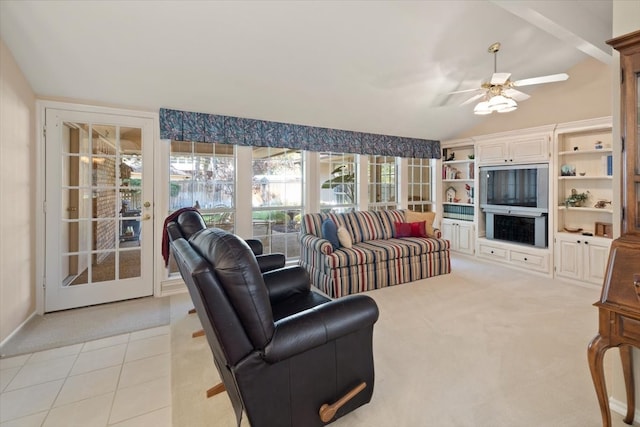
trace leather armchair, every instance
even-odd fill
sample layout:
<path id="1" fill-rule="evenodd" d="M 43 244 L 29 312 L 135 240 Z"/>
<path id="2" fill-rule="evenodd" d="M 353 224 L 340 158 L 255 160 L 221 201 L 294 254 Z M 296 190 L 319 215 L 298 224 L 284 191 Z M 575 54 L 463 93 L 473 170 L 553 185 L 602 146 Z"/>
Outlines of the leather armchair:
<path id="1" fill-rule="evenodd" d="M 166 231 L 168 233 L 170 241 L 182 237 L 189 241 L 191 236 L 199 231 L 207 228 L 206 224 L 200 213 L 195 211 L 187 211 L 180 213 L 174 221 L 168 223 Z M 284 267 L 286 262 L 286 258 L 284 254 L 280 253 L 263 254 L 263 243 L 258 239 L 245 239 L 257 259 L 261 271 L 265 272 Z"/>
<path id="2" fill-rule="evenodd" d="M 188 286 L 213 354 L 214 361 L 234 408 L 239 426 L 244 411 L 253 427 L 301 426 L 306 427 L 322 426 L 370 401 L 373 392 L 374 376 L 372 345 L 373 326 L 379 316 L 375 301 L 364 295 L 352 295 L 333 301 L 311 290 L 308 273 L 300 267 L 276 270 L 263 275 L 248 244 L 234 235 L 219 229 L 205 229 L 194 234 L 188 243 L 183 237 L 173 240 L 171 244 L 181 273 Z"/>

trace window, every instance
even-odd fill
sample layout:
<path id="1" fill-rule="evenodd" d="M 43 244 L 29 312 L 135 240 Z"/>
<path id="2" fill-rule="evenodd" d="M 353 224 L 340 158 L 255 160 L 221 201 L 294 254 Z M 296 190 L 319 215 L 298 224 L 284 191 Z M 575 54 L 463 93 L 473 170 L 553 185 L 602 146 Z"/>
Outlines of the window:
<path id="1" fill-rule="evenodd" d="M 395 157 L 373 155 L 369 157 L 368 175 L 369 201 L 368 210 L 374 210 L 393 209 L 397 207 L 397 170 Z"/>
<path id="2" fill-rule="evenodd" d="M 357 154 L 335 153 L 328 152 L 319 154 L 320 186 L 320 208 L 321 212 L 343 212 L 357 209 Z"/>
<path id="3" fill-rule="evenodd" d="M 302 211 L 303 189 L 303 163 L 301 151 L 282 148 L 260 147 L 252 147 L 252 202 L 253 210 L 252 215 L 253 237 L 261 240 L 263 244 L 265 253 L 281 252 L 285 254 L 287 259 L 299 257 L 300 251 L 298 239 L 299 225 Z"/>
<path id="4" fill-rule="evenodd" d="M 172 141 L 170 147 L 169 214 L 183 207 L 196 207 L 202 215 L 208 227 L 217 227 L 233 232 L 235 228 L 235 146 L 227 144 L 203 143 L 183 141 Z M 169 265 L 169 273 L 177 273 L 177 267 L 172 258 Z"/>
<path id="5" fill-rule="evenodd" d="M 432 159 L 409 158 L 408 161 L 408 208 L 413 211 L 422 212 L 433 210 L 432 203 L 432 198 L 433 194 L 432 189 Z"/>

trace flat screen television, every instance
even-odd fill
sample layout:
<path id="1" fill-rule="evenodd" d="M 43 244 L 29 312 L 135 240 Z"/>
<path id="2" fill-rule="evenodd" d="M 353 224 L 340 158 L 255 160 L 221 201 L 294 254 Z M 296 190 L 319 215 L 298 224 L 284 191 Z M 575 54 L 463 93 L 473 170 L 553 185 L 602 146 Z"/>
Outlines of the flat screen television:
<path id="1" fill-rule="evenodd" d="M 489 166 L 480 168 L 480 207 L 484 210 L 502 211 L 512 208 L 517 208 L 529 211 L 542 212 L 548 212 L 549 171 L 548 164 L 530 164 L 524 165 Z"/>

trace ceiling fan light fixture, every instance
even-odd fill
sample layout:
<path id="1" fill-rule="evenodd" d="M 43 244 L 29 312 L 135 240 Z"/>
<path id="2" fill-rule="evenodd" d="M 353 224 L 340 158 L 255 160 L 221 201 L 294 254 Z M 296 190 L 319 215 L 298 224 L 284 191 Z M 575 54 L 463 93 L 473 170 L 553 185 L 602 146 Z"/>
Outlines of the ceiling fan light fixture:
<path id="1" fill-rule="evenodd" d="M 506 108 L 508 104 L 507 98 L 500 94 L 499 95 L 493 96 L 489 101 L 489 108 L 493 111 L 498 111 L 502 109 L 502 108 Z"/>
<path id="2" fill-rule="evenodd" d="M 492 113 L 492 111 L 489 106 L 489 102 L 487 101 L 481 101 L 475 106 L 474 110 L 474 114 L 479 115 L 487 115 Z"/>
<path id="3" fill-rule="evenodd" d="M 482 101 L 477 104 L 474 109 L 474 114 L 479 115 L 486 115 L 490 114 L 495 111 L 499 113 L 504 113 L 513 111 L 517 109 L 517 102 L 511 98 L 500 94 L 497 95 L 493 96 L 488 100 Z"/>
<path id="4" fill-rule="evenodd" d="M 517 105 L 516 101 L 510 98 L 507 98 L 507 104 L 497 111 L 499 113 L 505 113 L 509 112 L 514 111 L 517 109 Z"/>

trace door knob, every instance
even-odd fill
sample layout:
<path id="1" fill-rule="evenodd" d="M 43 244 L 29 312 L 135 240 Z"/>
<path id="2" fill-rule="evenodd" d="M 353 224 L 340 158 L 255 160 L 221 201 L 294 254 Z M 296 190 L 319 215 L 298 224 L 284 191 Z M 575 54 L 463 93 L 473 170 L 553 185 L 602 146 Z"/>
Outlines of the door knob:
<path id="1" fill-rule="evenodd" d="M 147 201 L 148 202 L 145 202 L 143 206 L 146 208 L 149 208 L 151 205 L 151 203 Z"/>
<path id="2" fill-rule="evenodd" d="M 75 212 L 77 211 L 77 207 L 68 207 L 67 210 L 69 212 Z"/>

